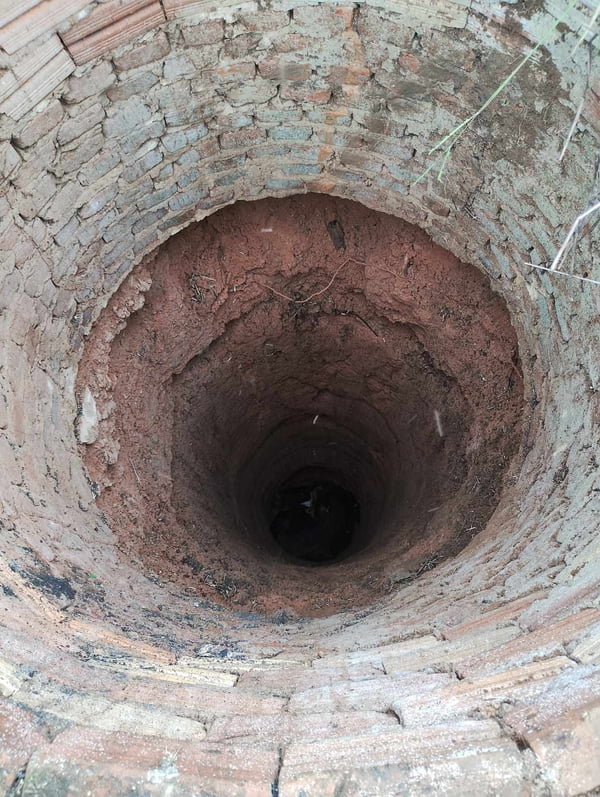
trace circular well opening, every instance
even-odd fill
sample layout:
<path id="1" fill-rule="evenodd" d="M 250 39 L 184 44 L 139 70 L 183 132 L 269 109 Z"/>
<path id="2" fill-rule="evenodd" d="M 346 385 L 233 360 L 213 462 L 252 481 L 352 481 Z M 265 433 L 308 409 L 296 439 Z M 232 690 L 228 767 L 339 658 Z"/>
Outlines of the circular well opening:
<path id="1" fill-rule="evenodd" d="M 486 524 L 499 499 L 503 478 L 519 439 L 522 390 L 515 336 L 505 307 L 483 275 L 434 244 L 422 232 L 401 221 L 343 200 L 310 195 L 286 200 L 239 203 L 175 236 L 130 277 L 95 327 L 80 374 L 80 391 L 93 393 L 101 420 L 85 455 L 89 470 L 102 489 L 99 502 L 112 519 L 123 546 L 164 580 L 209 600 L 268 613 L 287 605 L 303 615 L 372 603 L 462 549 Z"/>

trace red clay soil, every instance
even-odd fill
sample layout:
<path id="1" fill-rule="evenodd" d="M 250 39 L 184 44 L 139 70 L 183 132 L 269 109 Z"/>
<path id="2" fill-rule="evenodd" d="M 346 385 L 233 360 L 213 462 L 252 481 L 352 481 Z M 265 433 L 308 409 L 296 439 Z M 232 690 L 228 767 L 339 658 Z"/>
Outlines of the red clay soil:
<path id="1" fill-rule="evenodd" d="M 178 234 L 132 272 L 95 325 L 87 343 L 78 378 L 78 397 L 92 391 L 100 420 L 83 452 L 90 478 L 98 484 L 100 507 L 108 516 L 122 552 L 155 577 L 198 598 L 241 610 L 310 616 L 374 603 L 466 546 L 486 524 L 498 502 L 508 465 L 519 445 L 522 386 L 515 336 L 505 306 L 482 274 L 434 244 L 416 227 L 342 199 L 312 195 L 236 204 Z M 362 528 L 347 559 L 323 567 L 308 567 L 289 560 L 270 536 L 264 510 L 268 496 L 296 467 L 317 463 L 339 469 L 361 503 Z"/>

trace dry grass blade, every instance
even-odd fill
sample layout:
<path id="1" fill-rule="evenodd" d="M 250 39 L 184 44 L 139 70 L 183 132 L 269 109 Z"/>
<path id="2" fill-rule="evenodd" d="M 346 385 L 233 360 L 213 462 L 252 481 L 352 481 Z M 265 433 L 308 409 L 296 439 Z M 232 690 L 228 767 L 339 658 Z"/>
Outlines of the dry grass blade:
<path id="1" fill-rule="evenodd" d="M 438 172 L 438 180 L 442 176 L 449 157 L 453 148 L 466 130 L 490 105 L 505 89 L 539 49 L 548 43 L 557 27 L 565 20 L 571 10 L 576 4 L 577 0 L 570 0 L 570 2 L 540 40 L 517 65 L 476 112 L 458 125 L 445 136 L 433 147 L 429 151 L 430 155 L 442 150 L 441 156 L 443 160 Z M 413 184 L 417 184 L 426 177 L 438 161 L 437 157 L 416 179 Z"/>
<path id="2" fill-rule="evenodd" d="M 597 285 L 600 285 L 600 281 L 585 277 L 575 274 L 555 269 L 537 264 L 534 264 L 530 262 L 526 262 L 525 265 L 536 269 L 541 270 L 552 273 L 566 276 L 577 279 L 581 281 Z"/>
<path id="3" fill-rule="evenodd" d="M 283 293 L 268 285 L 257 281 L 262 286 L 281 298 L 296 304 L 304 304 L 321 295 L 329 289 L 335 280 L 340 271 L 351 262 L 360 265 L 366 266 L 365 262 L 352 258 L 348 258 L 338 266 L 328 283 L 322 288 L 302 299 L 296 299 Z"/>
<path id="4" fill-rule="evenodd" d="M 574 55 L 579 46 L 582 44 L 588 34 L 590 33 L 600 14 L 600 2 L 599 2 L 592 16 L 574 47 L 570 55 Z"/>
<path id="5" fill-rule="evenodd" d="M 590 207 L 576 218 L 571 227 L 568 234 L 562 244 L 549 269 L 551 271 L 556 271 L 560 262 L 569 245 L 571 240 L 578 230 L 581 223 L 591 215 L 600 210 L 600 202 L 596 202 Z"/>

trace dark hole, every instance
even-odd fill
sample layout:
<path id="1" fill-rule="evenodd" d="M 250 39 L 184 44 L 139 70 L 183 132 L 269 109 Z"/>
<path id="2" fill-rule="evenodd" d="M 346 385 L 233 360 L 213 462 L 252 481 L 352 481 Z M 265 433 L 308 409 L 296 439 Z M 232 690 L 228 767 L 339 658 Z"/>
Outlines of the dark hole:
<path id="1" fill-rule="evenodd" d="M 351 544 L 360 519 L 360 506 L 353 493 L 331 480 L 316 473 L 304 472 L 287 481 L 275 491 L 270 502 L 269 512 L 271 533 L 278 544 L 286 553 L 295 559 L 306 563 L 321 564 L 338 560 Z"/>

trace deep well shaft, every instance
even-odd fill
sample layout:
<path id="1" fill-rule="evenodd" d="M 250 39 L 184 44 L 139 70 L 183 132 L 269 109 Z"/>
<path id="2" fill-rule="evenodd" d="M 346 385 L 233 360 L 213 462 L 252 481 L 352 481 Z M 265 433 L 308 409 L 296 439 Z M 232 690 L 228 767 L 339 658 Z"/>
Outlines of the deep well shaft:
<path id="1" fill-rule="evenodd" d="M 350 5 L 270 2 L 214 5 L 205 0 L 107 1 L 21 0 L 0 8 L 0 788 L 10 795 L 116 794 L 381 795 L 399 794 L 578 795 L 600 788 L 600 640 L 597 449 L 599 441 L 598 238 L 590 218 L 556 274 L 530 267 L 551 262 L 574 221 L 597 198 L 598 106 L 595 5 L 384 0 Z M 544 44 L 428 174 L 436 144 L 485 102 L 539 41 Z"/>

